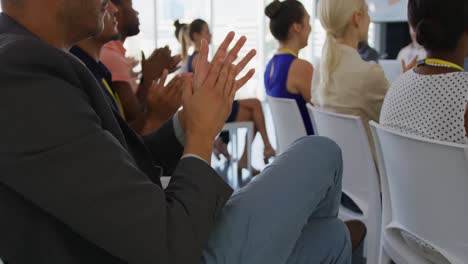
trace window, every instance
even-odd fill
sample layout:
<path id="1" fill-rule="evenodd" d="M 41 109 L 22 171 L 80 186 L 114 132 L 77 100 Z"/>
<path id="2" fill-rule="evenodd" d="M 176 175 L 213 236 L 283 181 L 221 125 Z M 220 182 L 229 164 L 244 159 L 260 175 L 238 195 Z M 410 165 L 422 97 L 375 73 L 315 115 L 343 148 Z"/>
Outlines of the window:
<path id="1" fill-rule="evenodd" d="M 201 0 L 197 1 L 187 0 L 133 0 L 135 9 L 140 12 L 141 33 L 137 36 L 128 39 L 125 44 L 129 55 L 139 57 L 141 49 L 148 54 L 153 51 L 155 47 L 161 47 L 168 45 L 174 53 L 180 53 L 180 46 L 174 35 L 174 21 L 178 19 L 183 23 L 189 23 L 197 18 L 201 18 L 209 23 L 213 36 L 213 50 L 217 47 L 228 31 L 233 30 L 237 32 L 238 36 L 245 35 L 248 39 L 244 52 L 253 48 L 257 49 L 257 55 L 247 68 L 256 68 L 256 75 L 238 94 L 238 98 L 253 97 L 264 99 L 265 95 L 263 84 L 263 72 L 266 64 L 279 47 L 269 30 L 269 20 L 264 14 L 264 8 L 273 0 L 240 0 L 236 1 L 228 0 Z M 311 16 L 312 31 L 309 42 L 309 46 L 301 51 L 301 57 L 315 64 L 320 57 L 326 34 L 320 23 L 316 14 L 318 0 L 300 0 L 304 5 Z M 375 48 L 378 27 L 372 23 L 369 32 L 369 44 Z"/>
<path id="2" fill-rule="evenodd" d="M 185 23 L 190 24 L 195 19 L 200 18 L 206 21 L 210 24 L 211 20 L 211 11 L 210 0 L 200 0 L 196 1 L 188 0 L 156 0 L 156 29 L 157 43 L 158 47 L 162 47 L 168 45 L 174 53 L 180 53 L 180 46 L 174 34 L 175 30 L 174 24 L 175 20 L 179 19 L 181 23 Z M 140 0 L 146 2 L 147 0 Z"/>
<path id="3" fill-rule="evenodd" d="M 239 56 L 240 57 L 244 56 L 250 49 L 257 49 L 257 55 L 246 68 L 245 74 L 248 69 L 252 68 L 256 69 L 256 73 L 252 80 L 243 88 L 237 93 L 238 98 L 261 97 L 263 84 L 262 57 L 262 49 L 263 37 L 261 33 L 261 28 L 262 16 L 258 15 L 263 13 L 263 6 L 260 1 L 244 0 L 239 0 L 235 1 L 229 0 L 215 0 L 213 3 L 213 16 L 212 20 L 213 42 L 215 49 L 219 45 L 229 31 L 235 31 L 237 34 L 235 41 L 242 35 L 246 36 L 248 40 Z"/>
<path id="4" fill-rule="evenodd" d="M 132 56 L 140 58 L 140 52 L 144 51 L 147 56 L 149 56 L 156 46 L 156 36 L 154 15 L 155 11 L 155 2 L 146 0 L 133 0 L 133 5 L 135 10 L 139 11 L 140 27 L 140 33 L 136 36 L 128 38 L 125 42 L 125 45 L 128 51 L 127 56 Z"/>

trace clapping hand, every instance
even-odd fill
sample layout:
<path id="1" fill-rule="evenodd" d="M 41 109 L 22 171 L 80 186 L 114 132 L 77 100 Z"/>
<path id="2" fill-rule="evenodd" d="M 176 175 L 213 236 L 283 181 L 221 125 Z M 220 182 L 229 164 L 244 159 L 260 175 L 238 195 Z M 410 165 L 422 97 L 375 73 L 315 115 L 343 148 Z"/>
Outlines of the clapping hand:
<path id="1" fill-rule="evenodd" d="M 183 110 L 180 114 L 180 119 L 185 132 L 186 137 L 185 154 L 189 153 L 198 155 L 208 161 L 210 160 L 212 149 L 214 139 L 223 127 L 225 122 L 231 111 L 236 92 L 242 87 L 253 77 L 255 70 L 251 69 L 241 78 L 236 81 L 236 78 L 243 70 L 256 54 L 256 50 L 252 50 L 235 65 L 233 64 L 237 57 L 239 52 L 246 42 L 245 36 L 240 38 L 231 50 L 228 49 L 235 36 L 234 32 L 230 32 L 220 46 L 214 56 L 213 60 L 210 64 L 207 59 L 209 50 L 207 42 L 203 40 L 200 51 L 195 73 L 193 77 L 192 85 L 186 86 L 182 96 Z"/>

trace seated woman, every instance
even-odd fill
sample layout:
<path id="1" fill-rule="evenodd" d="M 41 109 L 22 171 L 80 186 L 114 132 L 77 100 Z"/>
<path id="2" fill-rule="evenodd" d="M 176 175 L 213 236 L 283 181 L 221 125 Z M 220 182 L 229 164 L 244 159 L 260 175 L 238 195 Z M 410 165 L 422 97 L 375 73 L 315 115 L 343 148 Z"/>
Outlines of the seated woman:
<path id="1" fill-rule="evenodd" d="M 175 31 L 175 36 L 181 46 L 181 60 L 182 66 L 180 70 L 182 72 L 188 72 L 187 65 L 188 55 L 188 51 L 189 49 L 193 44 L 190 38 L 189 31 L 189 25 L 185 23 L 179 23 L 181 22 L 177 19 L 174 23 Z"/>
<path id="2" fill-rule="evenodd" d="M 468 3 L 464 0 L 456 0 L 441 3 L 436 0 L 412 0 L 409 5 L 409 19 L 411 24 L 416 30 L 417 40 L 427 51 L 427 59 L 421 60 L 415 69 L 406 73 L 393 84 L 386 96 L 380 119 L 381 125 L 407 133 L 437 140 L 464 144 L 468 144 L 467 131 L 468 114 L 467 110 L 468 96 L 468 75 L 463 68 L 465 58 L 468 54 L 468 18 L 467 7 Z M 429 10 L 438 10 L 435 14 Z"/>
<path id="3" fill-rule="evenodd" d="M 264 162 L 267 164 L 270 158 L 276 155 L 276 152 L 273 148 L 269 140 L 266 128 L 264 115 L 261 103 L 258 99 L 243 99 L 234 101 L 231 114 L 225 123 L 236 122 L 243 122 L 252 121 L 254 124 L 254 136 L 258 131 L 262 138 L 265 147 L 264 150 Z M 198 59 L 198 52 L 200 49 L 202 39 L 205 39 L 210 44 L 212 36 L 208 25 L 204 20 L 196 19 L 189 25 L 189 35 L 194 44 L 195 49 L 194 53 L 189 56 L 187 60 L 187 68 L 189 72 L 193 72 Z M 242 156 L 238 164 L 239 171 L 247 167 L 247 148 L 245 148 Z M 259 172 L 253 168 L 252 175 L 257 175 Z M 214 145 L 219 144 L 220 140 L 217 141 Z"/>
<path id="4" fill-rule="evenodd" d="M 378 121 L 382 104 L 389 85 L 381 66 L 374 63 L 369 63 L 362 60 L 357 50 L 359 42 L 367 40 L 370 21 L 368 13 L 368 7 L 365 0 L 320 0 L 319 15 L 320 21 L 326 32 L 327 36 L 319 68 L 315 72 L 312 85 L 312 99 L 313 103 L 324 110 L 339 113 L 360 116 L 367 131 L 370 139 L 370 129 L 368 124 L 369 120 Z M 369 140 L 372 147 L 374 142 Z"/>
<path id="5" fill-rule="evenodd" d="M 408 15 L 411 26 L 415 28 L 417 41 L 427 50 L 427 59 L 421 60 L 417 67 L 401 76 L 391 87 L 385 99 L 380 119 L 380 123 L 384 126 L 405 133 L 436 140 L 464 144 L 468 144 L 468 73 L 463 70 L 464 59 L 468 54 L 468 2 L 464 0 L 441 1 L 437 0 L 409 0 Z M 409 246 L 434 263 L 449 263 L 444 257 L 431 246 L 410 234 L 402 231 L 402 234 Z"/>
<path id="6" fill-rule="evenodd" d="M 298 106 L 308 135 L 313 135 L 314 133 L 311 120 L 306 105 L 311 99 L 311 93 L 310 84 L 312 79 L 313 67 L 311 63 L 302 59 L 298 58 L 299 51 L 308 45 L 308 40 L 311 30 L 309 14 L 301 3 L 295 0 L 282 1 L 274 1 L 266 7 L 265 13 L 270 19 L 270 30 L 272 34 L 279 42 L 280 48 L 267 65 L 264 78 L 266 92 L 269 96 L 283 98 L 294 99 Z"/>
<path id="7" fill-rule="evenodd" d="M 424 47 L 419 44 L 418 43 L 416 39 L 416 34 L 413 27 L 409 24 L 409 30 L 411 39 L 411 43 L 400 51 L 397 57 L 397 60 L 401 62 L 402 66 L 403 72 L 405 72 L 411 69 L 416 65 L 418 60 L 425 59 L 427 55 L 425 50 Z"/>

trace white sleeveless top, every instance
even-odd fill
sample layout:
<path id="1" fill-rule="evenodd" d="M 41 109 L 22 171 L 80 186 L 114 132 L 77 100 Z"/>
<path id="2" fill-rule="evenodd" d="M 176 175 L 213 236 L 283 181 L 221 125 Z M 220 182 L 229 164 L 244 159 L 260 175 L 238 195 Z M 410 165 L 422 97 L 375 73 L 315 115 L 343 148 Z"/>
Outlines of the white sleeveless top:
<path id="1" fill-rule="evenodd" d="M 467 132 L 465 130 L 465 112 L 467 108 L 468 100 L 468 72 L 461 72 L 433 75 L 420 75 L 411 70 L 406 73 L 394 82 L 385 98 L 380 117 L 380 124 L 387 128 L 394 129 L 403 133 L 419 136 L 435 140 L 464 144 L 468 144 Z"/>

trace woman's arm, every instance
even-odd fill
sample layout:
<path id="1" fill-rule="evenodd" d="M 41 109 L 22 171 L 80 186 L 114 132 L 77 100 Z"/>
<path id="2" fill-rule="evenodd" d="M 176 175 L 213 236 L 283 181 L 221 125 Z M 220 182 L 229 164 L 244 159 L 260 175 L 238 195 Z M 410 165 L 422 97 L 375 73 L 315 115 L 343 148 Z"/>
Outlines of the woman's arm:
<path id="1" fill-rule="evenodd" d="M 296 59 L 292 64 L 288 75 L 287 86 L 288 91 L 295 94 L 301 94 L 304 99 L 308 102 L 312 101 L 311 100 L 311 85 L 313 73 L 313 68 L 312 64 L 307 61 L 300 59 Z"/>

